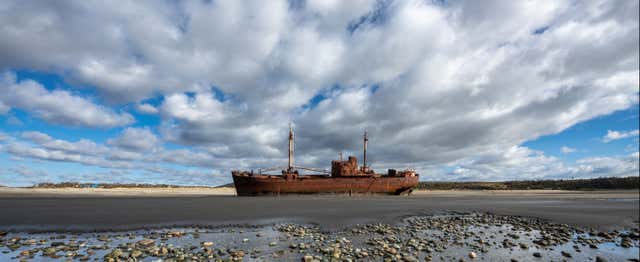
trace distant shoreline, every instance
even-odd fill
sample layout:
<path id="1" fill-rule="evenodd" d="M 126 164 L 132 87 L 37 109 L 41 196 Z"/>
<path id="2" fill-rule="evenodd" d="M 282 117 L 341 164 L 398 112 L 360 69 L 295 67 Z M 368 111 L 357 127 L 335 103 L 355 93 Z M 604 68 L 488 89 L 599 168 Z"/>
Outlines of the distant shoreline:
<path id="1" fill-rule="evenodd" d="M 235 188 L 230 187 L 194 187 L 154 188 L 136 188 L 132 187 L 126 188 L 34 188 L 0 187 L 0 198 L 45 197 L 65 198 L 69 197 L 73 198 L 78 197 L 175 197 L 236 196 Z M 530 196 L 534 195 L 538 197 L 571 195 L 577 198 L 603 197 L 614 198 L 623 195 L 627 197 L 631 195 L 636 195 L 640 200 L 640 190 L 634 189 L 608 189 L 586 190 L 550 190 L 546 189 L 514 190 L 503 189 L 497 190 L 491 190 L 483 189 L 479 190 L 467 189 L 449 189 L 443 190 L 415 189 L 412 194 L 418 196 L 451 197 L 480 196 L 502 196 L 507 197 Z M 340 196 L 343 194 L 320 194 L 318 195 L 288 195 L 291 197 Z M 361 197 L 365 197 L 368 195 L 356 195 L 355 198 Z"/>
<path id="2" fill-rule="evenodd" d="M 581 191 L 604 190 L 633 189 L 640 189 L 640 176 L 630 176 L 628 177 L 605 177 L 585 179 L 553 180 L 530 180 L 514 181 L 492 182 L 470 181 L 461 182 L 439 181 L 421 181 L 415 189 L 418 190 L 558 190 Z M 146 189 L 167 190 L 180 189 L 190 191 L 206 190 L 233 189 L 234 187 L 233 183 L 226 184 L 215 186 L 187 186 L 160 184 L 120 184 L 98 183 L 65 182 L 61 183 L 43 183 L 27 187 L 9 187 L 0 185 L 0 188 L 48 189 L 113 189 L 117 190 L 126 189 Z"/>

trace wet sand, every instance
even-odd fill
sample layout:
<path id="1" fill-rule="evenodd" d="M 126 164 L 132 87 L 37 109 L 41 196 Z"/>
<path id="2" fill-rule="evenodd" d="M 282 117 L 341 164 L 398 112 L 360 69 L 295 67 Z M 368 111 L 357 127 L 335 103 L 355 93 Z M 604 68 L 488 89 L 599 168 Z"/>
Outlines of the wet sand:
<path id="1" fill-rule="evenodd" d="M 236 197 L 231 189 L 191 188 L 133 189 L 26 189 L 4 188 L 0 190 L 0 259 L 29 259 L 44 260 L 67 259 L 116 261 L 121 260 L 154 261 L 158 259 L 208 261 L 217 259 L 251 261 L 325 261 L 336 259 L 371 261 L 390 260 L 416 261 L 484 259 L 490 261 L 516 261 L 573 259 L 579 261 L 637 261 L 640 233 L 638 228 L 639 196 L 638 191 L 489 191 L 419 191 L 411 196 L 347 196 L 343 195 L 264 197 Z M 43 231 L 35 235 L 26 231 Z M 95 233 L 92 231 L 118 231 Z"/>
<path id="2" fill-rule="evenodd" d="M 356 224 L 379 222 L 393 223 L 403 217 L 414 215 L 428 215 L 451 211 L 468 212 L 489 212 L 500 215 L 510 215 L 541 218 L 557 223 L 606 229 L 637 227 L 639 208 L 639 194 L 637 190 L 595 191 L 555 191 L 551 190 L 505 191 L 420 191 L 411 196 L 359 196 L 351 197 L 339 195 L 266 197 L 235 197 L 229 189 L 70 189 L 26 189 L 4 188 L 0 190 L 0 229 L 25 231 L 40 230 L 95 230 L 134 229 L 152 227 L 194 225 L 267 224 L 277 222 L 316 223 L 327 229 L 340 229 Z"/>
<path id="3" fill-rule="evenodd" d="M 156 189 L 146 190 L 103 190 L 98 192 L 81 189 L 73 190 L 60 189 L 50 190 L 15 189 L 3 188 L 0 192 L 0 230 L 11 231 L 119 230 L 169 226 L 208 225 L 215 226 L 249 224 L 253 225 L 280 222 L 317 223 L 323 228 L 331 230 L 344 228 L 352 225 L 379 222 L 392 223 L 404 217 L 414 215 L 428 215 L 454 211 L 459 212 L 488 212 L 500 215 L 512 215 L 547 219 L 553 222 L 607 230 L 637 227 L 639 214 L 639 194 L 637 190 L 625 191 L 441 191 L 418 192 L 411 196 L 296 196 L 274 197 L 237 197 L 227 192 L 173 189 L 160 192 Z"/>

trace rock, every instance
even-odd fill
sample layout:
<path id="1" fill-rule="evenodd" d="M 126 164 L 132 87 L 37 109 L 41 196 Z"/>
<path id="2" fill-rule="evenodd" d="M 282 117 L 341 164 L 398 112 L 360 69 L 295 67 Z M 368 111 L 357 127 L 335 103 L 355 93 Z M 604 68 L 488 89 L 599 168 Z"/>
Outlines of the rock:
<path id="1" fill-rule="evenodd" d="M 528 246 L 524 243 L 519 243 L 520 248 L 524 249 L 528 249 Z"/>
<path id="2" fill-rule="evenodd" d="M 209 247 L 213 246 L 214 243 L 209 241 L 205 242 L 201 242 L 201 246 L 204 247 Z"/>
<path id="3" fill-rule="evenodd" d="M 542 257 L 541 253 L 539 252 L 535 252 L 534 251 L 533 256 L 538 258 Z"/>
<path id="4" fill-rule="evenodd" d="M 569 253 L 564 251 L 561 251 L 562 256 L 569 258 L 570 258 L 573 256 Z"/>
<path id="5" fill-rule="evenodd" d="M 166 234 L 170 237 L 180 237 L 184 235 L 184 232 L 178 231 L 171 231 Z"/>
<path id="6" fill-rule="evenodd" d="M 341 252 L 340 248 L 336 247 L 334 247 L 332 256 L 337 259 L 339 259 L 341 256 Z"/>
<path id="7" fill-rule="evenodd" d="M 239 251 L 235 251 L 232 255 L 235 257 L 237 257 L 241 258 L 245 256 L 245 252 L 242 250 L 237 250 Z"/>
<path id="8" fill-rule="evenodd" d="M 46 256 L 55 256 L 57 251 L 56 248 L 52 247 L 48 247 L 43 250 L 43 255 Z"/>
<path id="9" fill-rule="evenodd" d="M 98 240 L 105 242 L 109 242 L 111 240 L 107 237 L 109 236 L 102 235 L 100 236 L 98 236 Z"/>
<path id="10" fill-rule="evenodd" d="M 313 256 L 306 254 L 308 255 L 305 255 L 302 259 L 302 261 L 306 262 L 310 262 L 314 261 L 314 260 Z"/>
<path id="11" fill-rule="evenodd" d="M 123 255 L 123 251 L 119 249 L 115 249 L 113 250 L 108 254 L 106 256 L 116 259 Z"/>
<path id="12" fill-rule="evenodd" d="M 143 253 L 139 250 L 135 249 L 137 250 L 133 250 L 130 255 L 131 257 L 135 258 L 140 257 Z"/>
<path id="13" fill-rule="evenodd" d="M 63 242 L 52 242 L 51 245 L 53 247 L 63 246 L 66 244 Z"/>
<path id="14" fill-rule="evenodd" d="M 621 240 L 621 244 L 620 245 L 624 248 L 630 248 L 632 246 L 632 242 L 630 238 L 626 237 Z"/>
<path id="15" fill-rule="evenodd" d="M 388 247 L 387 252 L 394 255 L 398 252 L 397 251 L 395 248 L 391 247 L 392 248 L 389 248 Z"/>
<path id="16" fill-rule="evenodd" d="M 154 244 L 155 242 L 154 240 L 150 239 L 143 239 L 139 241 L 138 240 L 137 245 L 144 247 L 148 247 Z"/>
<path id="17" fill-rule="evenodd" d="M 608 240 L 614 239 L 613 238 L 609 233 L 605 232 L 600 232 L 597 234 L 600 238 L 601 237 Z"/>
<path id="18" fill-rule="evenodd" d="M 270 241 L 269 246 L 276 246 L 277 244 L 277 242 L 271 242 Z"/>
<path id="19" fill-rule="evenodd" d="M 30 256 L 30 251 L 28 250 L 24 250 L 20 252 L 20 256 L 26 257 Z"/>
<path id="20" fill-rule="evenodd" d="M 250 240 L 247 238 L 245 238 L 241 241 L 244 243 L 248 242 Z"/>
<path id="21" fill-rule="evenodd" d="M 477 254 L 475 252 L 471 252 L 468 254 L 469 258 L 473 259 L 477 257 Z"/>
<path id="22" fill-rule="evenodd" d="M 600 256 L 596 256 L 595 261 L 598 262 L 606 262 L 608 261 L 604 258 Z"/>

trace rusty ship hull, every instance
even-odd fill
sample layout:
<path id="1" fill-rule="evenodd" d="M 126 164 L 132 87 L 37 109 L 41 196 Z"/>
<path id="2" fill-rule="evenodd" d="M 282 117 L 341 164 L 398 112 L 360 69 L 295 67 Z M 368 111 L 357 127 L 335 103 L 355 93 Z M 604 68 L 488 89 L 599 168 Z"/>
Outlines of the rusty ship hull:
<path id="1" fill-rule="evenodd" d="M 231 172 L 237 194 L 239 196 L 277 195 L 286 194 L 317 194 L 322 193 L 345 194 L 385 194 L 398 195 L 411 192 L 412 188 L 418 185 L 419 175 L 410 169 L 399 171 L 390 168 L 386 174 L 377 174 L 367 166 L 366 159 L 367 144 L 368 140 L 366 130 L 363 137 L 363 154 L 364 158 L 363 165 L 359 166 L 356 156 L 349 156 L 345 161 L 340 154 L 340 160 L 331 160 L 331 171 L 294 166 L 293 162 L 294 142 L 294 133 L 290 124 L 289 133 L 289 155 L 287 168 L 282 170 L 281 175 L 262 174 L 262 169 L 257 173 L 235 170 Z M 320 171 L 323 175 L 301 175 L 297 169 Z M 274 168 L 269 168 L 265 170 L 274 170 Z"/>
<path id="2" fill-rule="evenodd" d="M 285 194 L 317 194 L 321 193 L 330 194 L 380 194 L 399 195 L 411 192 L 412 188 L 418 184 L 419 175 L 403 177 L 374 176 L 332 177 L 316 176 L 312 175 L 306 176 L 301 176 L 291 179 L 287 179 L 283 176 L 273 175 L 253 175 L 245 173 L 241 174 L 233 174 L 233 179 L 236 191 L 238 196 L 278 195 Z"/>

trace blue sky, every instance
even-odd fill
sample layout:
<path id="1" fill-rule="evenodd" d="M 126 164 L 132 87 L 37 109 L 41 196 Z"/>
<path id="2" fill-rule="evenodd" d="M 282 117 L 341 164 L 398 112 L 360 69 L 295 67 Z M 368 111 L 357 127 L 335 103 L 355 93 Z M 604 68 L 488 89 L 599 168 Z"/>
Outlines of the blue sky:
<path id="1" fill-rule="evenodd" d="M 372 167 L 381 172 L 387 168 L 415 168 L 424 180 L 469 181 L 492 181 L 638 175 L 639 26 L 637 2 L 583 1 L 555 1 L 551 3 L 504 2 L 350 1 L 332 3 L 311 0 L 292 3 L 284 1 L 242 3 L 234 1 L 138 2 L 129 4 L 133 13 L 122 12 L 117 3 L 33 2 L 8 1 L 0 11 L 0 136 L 0 185 L 28 185 L 44 182 L 164 183 L 186 185 L 216 185 L 230 182 L 230 170 L 282 166 L 285 162 L 288 123 L 293 122 L 296 132 L 296 165 L 325 168 L 340 152 L 360 156 L 362 131 L 369 130 Z"/>
<path id="2" fill-rule="evenodd" d="M 597 156 L 608 155 L 625 155 L 638 150 L 638 136 L 634 136 L 624 139 L 615 140 L 608 142 L 604 142 L 603 140 L 609 130 L 629 131 L 638 130 L 639 121 L 638 116 L 638 106 L 636 105 L 627 109 L 618 111 L 608 115 L 602 116 L 583 122 L 577 124 L 559 133 L 540 137 L 534 140 L 525 142 L 523 146 L 542 151 L 547 155 L 555 156 L 567 161 L 573 162 L 578 159 Z M 577 150 L 571 153 L 563 153 L 560 148 L 564 146 Z"/>

